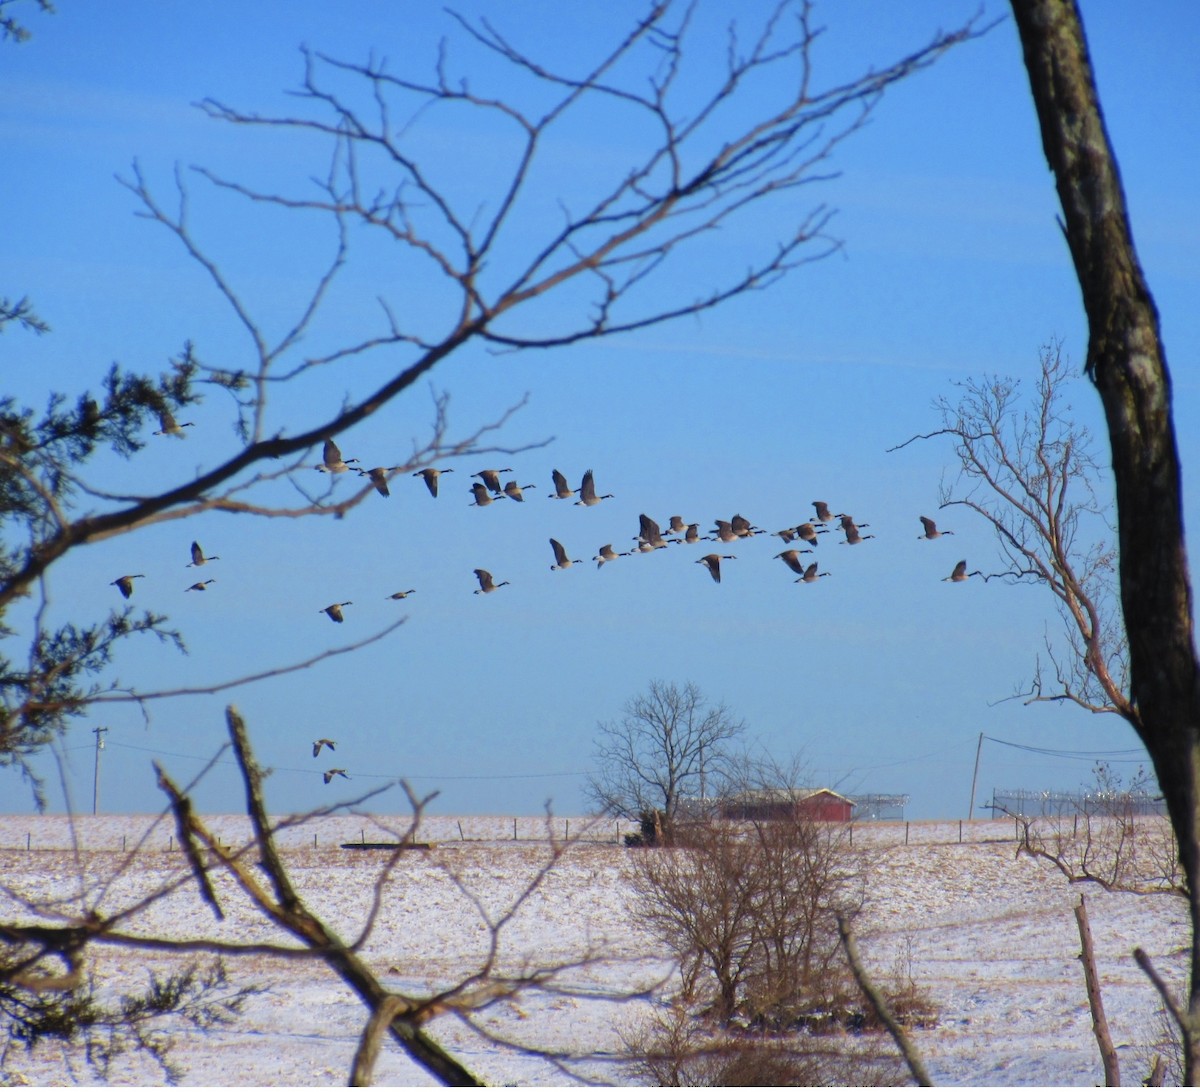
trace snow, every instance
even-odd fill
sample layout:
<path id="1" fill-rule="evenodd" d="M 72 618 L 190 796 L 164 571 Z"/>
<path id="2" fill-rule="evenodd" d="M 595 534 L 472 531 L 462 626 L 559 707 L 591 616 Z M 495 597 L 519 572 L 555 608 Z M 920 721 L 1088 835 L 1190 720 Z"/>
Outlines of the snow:
<path id="1" fill-rule="evenodd" d="M 1017 856 L 1012 822 L 979 821 L 961 826 L 953 822 L 860 824 L 853 841 L 870 863 L 869 899 L 855 926 L 864 962 L 877 979 L 904 965 L 937 1009 L 938 1023 L 912 1036 L 937 1084 L 1090 1086 L 1104 1081 L 1086 1002 L 1073 908 L 1085 893 L 1109 1021 L 1129 1085 L 1144 1078 L 1158 1030 L 1158 995 L 1132 958 L 1133 947 L 1144 947 L 1162 974 L 1177 985 L 1185 978 L 1187 929 L 1184 901 L 1169 895 L 1135 895 L 1070 884 L 1048 864 Z M 671 989 L 670 965 L 637 927 L 626 878 L 629 855 L 613 822 L 554 818 L 553 830 L 577 840 L 500 932 L 502 968 L 566 966 L 553 991 L 530 992 L 492 1004 L 477 1019 L 498 1037 L 578 1056 L 567 1069 L 480 1036 L 453 1015 L 434 1017 L 426 1029 L 490 1084 L 561 1085 L 583 1075 L 610 1084 L 630 1080 L 618 1059 L 624 1033 L 635 1029 Z M 432 848 L 406 853 L 382 888 L 381 907 L 360 951 L 389 989 L 419 992 L 448 984 L 485 958 L 490 934 L 483 915 L 499 920 L 547 859 L 547 819 L 513 818 L 427 818 L 416 835 Z M 127 928 L 140 934 L 279 943 L 283 937 L 223 878 L 215 885 L 227 920 L 218 923 L 189 878 L 170 823 L 144 816 L 46 817 L 0 816 L 0 920 L 29 919 L 14 898 L 86 900 L 108 914 L 175 880 L 184 882 L 134 915 Z M 173 1055 L 188 1085 L 344 1085 L 366 1014 L 361 1002 L 324 965 L 309 959 L 256 954 L 230 960 L 236 981 L 267 986 L 232 1027 L 210 1032 L 178 1031 Z M 342 841 L 389 841 L 405 831 L 403 818 L 326 816 L 281 832 L 278 839 L 299 891 L 345 940 L 356 938 L 367 922 L 385 853 L 339 849 Z M 3 1076 L 6 1083 L 92 1083 L 78 1058 L 72 1069 L 59 1046 L 42 1044 L 34 1053 L 13 1050 Z M 151 968 L 179 966 L 179 956 L 97 947 L 92 966 L 106 987 L 133 989 Z M 376 1084 L 430 1084 L 430 1078 L 388 1042 L 375 1069 Z M 117 1062 L 110 1084 L 160 1084 L 158 1072 L 132 1057 Z M 250 828 L 241 816 L 210 817 L 223 842 L 244 844 Z M 666 985 L 644 997 L 621 997 L 665 979 Z M 603 961 L 579 965 L 598 952 Z"/>

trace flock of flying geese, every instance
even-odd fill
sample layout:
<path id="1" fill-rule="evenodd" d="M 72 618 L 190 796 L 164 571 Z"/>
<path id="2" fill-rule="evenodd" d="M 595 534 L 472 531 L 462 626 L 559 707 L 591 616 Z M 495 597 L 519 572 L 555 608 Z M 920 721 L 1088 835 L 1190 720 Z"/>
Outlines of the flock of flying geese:
<path id="1" fill-rule="evenodd" d="M 679 515 L 670 516 L 665 533 L 657 521 L 641 513 L 634 547 L 627 551 L 615 550 L 612 543 L 603 544 L 593 558 L 599 568 L 620 558 L 667 548 L 670 544 L 691 544 L 713 541 L 729 545 L 765 532 L 737 513 L 729 520 L 717 519 L 710 533 L 701 535 L 699 523 L 687 523 Z M 795 583 L 811 584 L 828 575 L 816 561 L 806 562 L 800 555 L 811 554 L 819 542 L 819 536 L 840 528 L 846 545 L 856 546 L 876 536 L 860 532 L 870 524 L 857 524 L 850 514 L 832 512 L 826 501 L 812 501 L 815 513 L 811 520 L 772 533 L 789 546 L 774 556 L 796 575 Z M 502 483 L 500 475 L 513 472 L 511 467 L 480 470 L 470 476 L 480 479 L 469 486 L 472 507 L 484 507 L 505 499 L 525 503 L 524 490 L 537 488 L 533 484 L 520 485 L 515 478 Z M 333 439 L 326 439 L 317 471 L 335 475 L 352 471 L 367 478 L 381 496 L 390 497 L 389 480 L 402 466 L 362 468 L 357 458 L 345 459 Z M 573 503 L 591 508 L 614 495 L 597 493 L 592 469 L 584 474 L 578 489 L 572 488 L 565 476 L 554 468 L 552 500 L 577 499 Z M 450 468 L 427 467 L 411 475 L 422 478 L 432 498 L 438 498 L 441 475 L 455 472 Z M 697 559 L 717 584 L 721 581 L 721 561 L 735 560 L 737 555 L 711 552 Z M 473 594 L 489 594 L 511 583 L 507 580 L 497 582 L 488 570 L 476 567 L 474 574 L 479 586 Z M 564 570 L 582 561 L 571 557 L 560 541 L 549 538 L 554 560 L 550 570 Z M 165 411 L 160 414 L 162 429 L 154 434 L 181 437 L 191 422 L 178 423 Z M 961 582 L 978 575 L 986 581 L 991 577 L 977 570 L 968 573 L 966 560 L 960 560 L 944 581 Z M 221 558 L 217 555 L 206 555 L 198 542 L 192 541 L 189 568 L 198 568 Z M 126 600 L 132 596 L 135 579 L 145 578 L 141 573 L 124 575 L 111 582 Z M 931 518 L 919 516 L 924 531 L 918 538 L 932 540 L 955 533 L 939 529 Z M 318 610 L 335 623 L 344 622 L 343 608 L 353 605 L 352 601 L 335 602 Z M 333 753 L 336 741 L 323 738 L 313 741 L 313 758 L 327 747 Z M 322 774 L 326 785 L 336 777 L 349 778 L 344 768 L 331 768 Z M 205 592 L 215 579 L 194 582 L 183 590 Z M 393 592 L 388 599 L 404 600 L 417 589 Z M 795 541 L 806 545 L 790 546 Z"/>

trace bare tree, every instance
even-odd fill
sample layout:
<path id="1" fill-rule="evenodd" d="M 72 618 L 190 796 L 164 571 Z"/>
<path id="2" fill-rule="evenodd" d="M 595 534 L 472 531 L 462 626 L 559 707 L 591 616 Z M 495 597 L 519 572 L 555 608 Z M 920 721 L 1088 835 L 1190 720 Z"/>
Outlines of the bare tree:
<path id="1" fill-rule="evenodd" d="M 1053 594 L 1062 623 L 1058 636 L 1045 638 L 1046 665 L 1039 656 L 1031 685 L 1024 691 L 1028 701 L 1070 701 L 1092 712 L 1111 712 L 1131 720 L 1127 652 L 1117 599 L 1116 550 L 1109 524 L 1110 507 L 1102 498 L 1101 472 L 1090 433 L 1072 417 L 1068 399 L 1072 371 L 1059 342 L 1042 347 L 1036 392 L 1025 399 L 1019 381 L 991 376 L 963 381 L 956 402 L 941 396 L 934 402 L 942 426 L 889 450 L 898 450 L 917 440 L 950 439 L 958 471 L 940 489 L 940 507 L 962 506 L 979 515 L 992 527 L 1007 570 L 999 575 L 1012 581 L 1039 582 Z"/>
<path id="2" fill-rule="evenodd" d="M 688 682 L 684 686 L 652 679 L 646 692 L 627 701 L 620 721 L 599 723 L 595 755 L 596 771 L 589 777 L 587 792 L 600 809 L 614 815 L 634 819 L 659 813 L 668 832 L 673 826 L 687 797 L 692 797 L 698 802 L 720 792 L 731 769 L 733 742 L 745 732 L 745 722 L 736 718 L 723 704 L 709 705 L 696 683 Z"/>
<path id="3" fill-rule="evenodd" d="M 1200 663 L 1196 652 L 1192 595 L 1184 531 L 1180 467 L 1172 408 L 1171 384 L 1156 306 L 1138 261 L 1115 153 L 1104 122 L 1078 4 L 1073 0 L 1011 0 L 1047 161 L 1055 179 L 1063 215 L 1061 224 L 1072 258 L 1088 323 L 1087 373 L 1099 393 L 1107 423 L 1117 501 L 1120 593 L 1130 670 L 1128 719 L 1146 746 L 1174 828 L 1188 898 L 1192 935 L 1187 1002 L 1167 1002 L 1181 1024 L 1185 1084 L 1200 1082 L 1200 733 Z"/>
<path id="4" fill-rule="evenodd" d="M 1187 897 L 1172 830 L 1167 820 L 1158 815 L 1144 815 L 1136 805 L 1146 799 L 1150 776 L 1140 768 L 1127 783 L 1105 763 L 1097 763 L 1095 784 L 1082 795 L 1082 815 L 1016 816 L 1022 833 L 1017 852 L 1048 861 L 1071 883 L 1093 883 L 1107 891 L 1125 891 L 1143 894 L 1167 893 Z"/>
<path id="5" fill-rule="evenodd" d="M 818 822 L 799 804 L 775 809 L 770 818 L 732 820 L 711 815 L 678 825 L 672 846 L 637 853 L 631 860 L 636 919 L 665 945 L 679 966 L 680 988 L 671 1008 L 629 1040 L 645 1074 L 663 1083 L 895 1083 L 898 1073 L 894 1059 L 881 1052 L 873 1039 L 849 1044 L 840 1031 L 878 1027 L 874 1009 L 867 1008 L 844 954 L 839 923 L 853 917 L 862 906 L 867 880 L 865 858 L 851 846 L 845 825 Z M 902 1019 L 928 1018 L 928 1006 L 918 1006 L 911 980 L 881 986 L 880 995 L 903 995 Z M 762 1081 L 747 1079 L 757 1071 Z"/>

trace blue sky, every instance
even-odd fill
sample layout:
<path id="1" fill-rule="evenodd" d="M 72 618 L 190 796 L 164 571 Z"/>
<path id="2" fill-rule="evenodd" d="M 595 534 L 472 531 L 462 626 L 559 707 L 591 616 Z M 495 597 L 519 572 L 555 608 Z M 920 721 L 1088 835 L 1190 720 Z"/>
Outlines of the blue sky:
<path id="1" fill-rule="evenodd" d="M 369 465 L 400 463 L 428 435 L 434 391 L 449 395 L 451 434 L 466 435 L 528 398 L 491 442 L 502 451 L 458 460 L 437 501 L 408 476 L 340 520 L 266 520 L 210 514 L 90 545 L 53 568 L 48 584 L 53 618 L 100 618 L 115 600 L 114 577 L 143 571 L 134 602 L 168 613 L 189 644 L 188 657 L 148 642 L 128 646 L 111 674 L 140 690 L 205 685 L 308 658 L 407 618 L 401 629 L 362 651 L 235 691 L 152 703 L 103 705 L 73 730 L 62 756 L 76 807 L 91 808 L 93 725 L 109 727 L 100 783 L 104 811 L 155 811 L 154 758 L 186 783 L 224 742 L 224 704 L 238 703 L 266 766 L 273 810 L 300 810 L 404 776 L 442 812 L 579 813 L 596 729 L 652 680 L 691 681 L 747 721 L 750 738 L 780 757 L 799 753 L 813 781 L 848 793 L 908 792 L 911 818 L 965 815 L 979 733 L 1025 747 L 1074 752 L 1127 752 L 1138 744 L 1124 724 L 1065 706 L 1003 701 L 1027 679 L 1055 614 L 1044 590 L 941 579 L 961 556 L 986 573 L 999 565 L 989 531 L 961 509 L 940 514 L 955 538 L 918 542 L 918 514 L 933 515 L 949 451 L 932 442 L 888 454 L 886 449 L 937 424 L 932 402 L 964 378 L 994 373 L 1035 381 L 1039 348 L 1054 338 L 1081 365 L 1087 333 L 1012 24 L 995 0 L 984 11 L 1002 24 L 889 91 L 868 125 L 836 151 L 833 177 L 706 244 L 686 273 L 701 285 L 768 245 L 776 226 L 827 205 L 841 251 L 708 315 L 569 349 L 498 357 L 470 346 L 339 443 Z M 177 164 L 189 178 L 194 231 L 269 330 L 282 331 L 328 250 L 329 230 L 301 214 L 285 216 L 211 192 L 190 165 L 263 186 L 295 187 L 328 165 L 313 143 L 218 124 L 192 105 L 209 96 L 250 111 L 294 110 L 303 44 L 347 61 L 386 55 L 394 71 L 427 73 L 441 39 L 478 88 L 504 96 L 512 77 L 478 60 L 455 23 L 436 5 L 62 4 L 55 16 L 28 15 L 33 41 L 0 49 L 0 114 L 6 139 L 3 295 L 29 295 L 54 332 L 38 340 L 10 329 L 0 341 L 9 389 L 38 405 L 50 391 L 94 388 L 111 362 L 157 373 L 189 338 L 204 361 L 235 367 L 249 363 L 248 342 L 206 275 L 117 181 L 135 160 L 165 202 Z M 1180 1 L 1142 8 L 1102 1 L 1083 10 L 1107 121 L 1120 161 L 1140 257 L 1158 304 L 1173 379 L 1188 515 L 1194 512 L 1200 330 L 1197 203 L 1200 8 Z M 737 544 L 717 586 L 685 546 L 596 568 L 589 560 L 603 543 L 628 546 L 643 513 L 711 524 L 738 511 L 769 531 L 808 519 L 817 497 L 869 524 L 877 538 L 850 549 L 829 534 L 817 551 L 829 579 L 795 586 L 768 535 Z M 859 2 L 818 5 L 817 84 L 882 65 L 975 13 L 975 0 L 882 6 Z M 382 249 L 362 248 L 314 333 L 313 345 L 352 343 L 377 324 L 381 294 L 408 320 L 436 325 L 445 305 L 436 285 Z M 466 18 L 487 17 L 532 55 L 580 65 L 642 9 L 630 3 L 581 8 L 530 2 L 460 4 Z M 218 391 L 193 410 L 186 442 L 157 438 L 134 462 L 97 458 L 88 479 L 112 491 L 157 488 L 219 461 L 234 449 L 227 404 Z M 531 225 L 621 159 L 636 136 L 596 115 L 549 147 Z M 465 201 L 482 194 L 506 149 L 457 115 L 419 127 L 422 154 Z M 276 392 L 272 422 L 292 433 L 312 427 L 406 361 L 396 354 Z M 984 742 L 977 802 L 994 788 L 1074 788 L 1089 780 L 1091 763 Z M 468 507 L 472 471 L 505 465 L 533 494 L 525 504 Z M 611 500 L 589 509 L 546 499 L 554 466 L 576 482 L 589 467 Z M 195 790 L 205 811 L 240 808 L 234 768 L 219 763 Z M 208 593 L 183 595 L 191 539 L 218 555 Z M 309 743 L 328 735 L 354 782 L 324 787 Z M 1082 378 L 1069 401 L 1105 446 L 1098 398 Z M 11 771 L 0 771 L 0 811 L 28 809 L 29 791 Z M 472 595 L 476 566 L 512 583 L 493 596 Z M 551 573 L 551 535 L 586 564 Z M 579 302 L 567 294 L 538 313 L 555 324 Z M 347 599 L 346 623 L 334 627 L 318 610 Z M 53 807 L 64 802 L 48 760 Z M 379 806 L 402 806 L 396 789 Z"/>

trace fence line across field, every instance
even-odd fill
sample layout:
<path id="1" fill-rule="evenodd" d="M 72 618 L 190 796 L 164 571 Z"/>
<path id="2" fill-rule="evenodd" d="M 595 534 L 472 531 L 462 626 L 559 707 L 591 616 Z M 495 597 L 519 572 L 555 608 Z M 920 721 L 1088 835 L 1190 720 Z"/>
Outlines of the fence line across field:
<path id="1" fill-rule="evenodd" d="M 139 846 L 146 851 L 173 851 L 179 847 L 174 821 L 150 816 L 81 816 L 49 815 L 36 817 L 0 815 L 0 851 L 68 851 L 78 846 L 82 851 L 129 852 Z M 424 818 L 409 840 L 439 848 L 474 845 L 535 844 L 566 840 L 587 844 L 607 844 L 624 849 L 626 835 L 638 832 L 638 825 L 629 821 L 588 817 L 500 816 L 437 816 Z M 874 847 L 1016 842 L 1022 838 L 1022 820 L 1009 817 L 996 819 L 876 821 L 830 825 L 844 828 L 852 844 Z M 276 842 L 284 850 L 336 849 L 344 843 L 374 843 L 384 846 L 405 840 L 410 831 L 405 816 L 323 816 L 279 831 Z M 205 817 L 223 846 L 247 844 L 253 832 L 244 815 Z M 1138 816 L 1137 823 L 1166 823 L 1164 816 Z"/>

